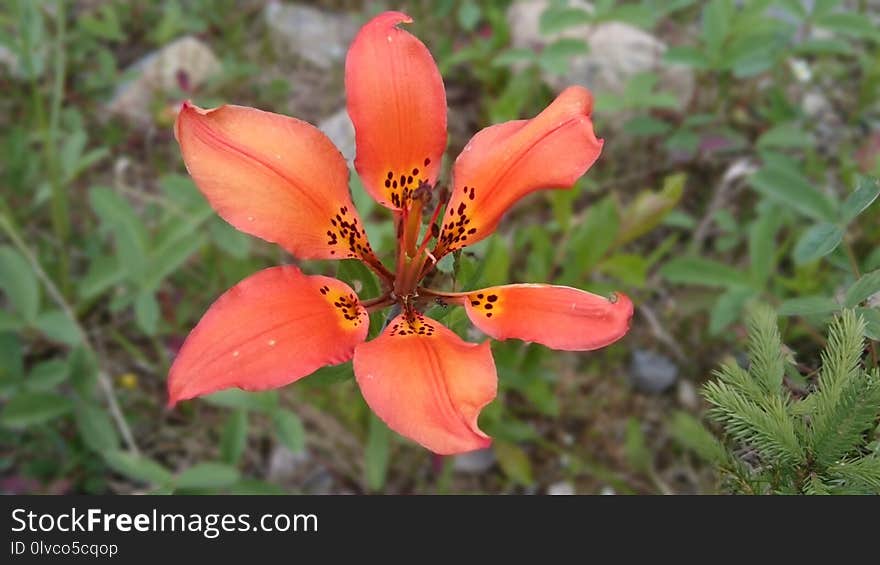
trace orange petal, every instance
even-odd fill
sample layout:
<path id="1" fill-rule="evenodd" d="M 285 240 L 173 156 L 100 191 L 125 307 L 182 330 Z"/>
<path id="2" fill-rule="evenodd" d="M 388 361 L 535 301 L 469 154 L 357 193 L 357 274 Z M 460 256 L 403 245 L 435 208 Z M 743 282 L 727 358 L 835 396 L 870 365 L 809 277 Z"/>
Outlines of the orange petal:
<path id="1" fill-rule="evenodd" d="M 204 110 L 186 102 L 178 116 L 175 131 L 187 167 L 196 184 L 217 212 L 239 230 L 280 245 L 298 258 L 324 258 L 373 257 L 360 220 L 351 200 L 348 187 L 348 169 L 343 157 L 328 138 L 314 126 L 300 120 L 247 107 L 227 105 L 211 110 Z"/>
<path id="2" fill-rule="evenodd" d="M 323 366 L 343 363 L 351 358 L 356 345 L 366 338 L 369 325 L 368 315 L 349 286 L 334 278 L 305 275 L 293 265 L 264 269 L 237 284 L 215 301 L 186 340 L 171 368 L 168 382 L 169 404 L 231 387 L 253 390 L 275 388 L 294 382 Z"/>
<path id="3" fill-rule="evenodd" d="M 480 344 L 467 343 L 443 325 L 419 315 L 404 315 L 397 316 L 379 337 L 356 348 L 354 358 L 354 372 L 365 399 L 374 412 L 392 429 L 438 454 L 453 454 L 487 447 L 492 441 L 478 427 L 477 420 L 481 409 L 497 395 L 497 376 L 494 362 L 488 342 Z"/>
<path id="4" fill-rule="evenodd" d="M 513 121 L 491 126 L 477 133 L 470 141 L 455 162 L 453 191 L 442 224 L 436 256 L 475 243 L 493 232 L 505 211 L 521 198 L 536 190 L 550 188 L 569 188 L 586 172 L 599 156 L 603 142 L 595 137 L 591 120 L 592 96 L 586 88 L 575 86 L 564 90 L 549 107 L 533 119 Z"/>
<path id="5" fill-rule="evenodd" d="M 618 292 L 613 300 L 570 287 L 534 284 L 516 284 L 481 289 L 468 294 L 465 305 L 467 313 L 473 324 L 485 333 L 499 340 L 510 338 L 539 343 L 553 349 L 575 351 L 595 350 L 615 342 L 627 333 L 633 312 L 632 301 L 626 296 Z"/>
<path id="6" fill-rule="evenodd" d="M 438 69 L 429 51 L 416 37 L 398 28 L 397 24 L 413 22 L 410 17 L 400 12 L 385 12 L 371 20 L 360 31 L 347 54 L 345 74 L 348 111 L 355 128 L 357 152 L 355 166 L 367 191 L 381 204 L 392 209 L 401 209 L 409 195 L 423 182 L 435 184 L 446 143 L 446 102 L 444 86 Z"/>

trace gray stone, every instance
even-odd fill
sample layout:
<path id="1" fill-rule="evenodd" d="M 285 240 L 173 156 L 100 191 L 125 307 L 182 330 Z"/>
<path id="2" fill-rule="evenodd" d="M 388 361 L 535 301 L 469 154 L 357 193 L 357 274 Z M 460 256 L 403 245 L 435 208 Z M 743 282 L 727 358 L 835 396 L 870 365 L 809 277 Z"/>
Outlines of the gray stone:
<path id="1" fill-rule="evenodd" d="M 310 463 L 312 459 L 308 451 L 303 451 L 294 453 L 284 446 L 279 444 L 274 447 L 270 453 L 268 466 L 267 477 L 272 483 L 284 483 L 296 479 Z"/>
<path id="2" fill-rule="evenodd" d="M 672 360 L 665 356 L 655 352 L 646 350 L 634 350 L 632 357 L 629 376 L 630 382 L 634 388 L 640 391 L 653 394 L 659 394 L 670 388 L 677 380 L 679 373 L 679 368 Z"/>
<path id="3" fill-rule="evenodd" d="M 19 70 L 18 57 L 9 49 L 0 43 L 0 67 L 5 67 L 11 75 L 17 78 L 20 78 Z"/>
<path id="4" fill-rule="evenodd" d="M 477 474 L 486 472 L 494 465 L 496 458 L 492 448 L 481 449 L 483 450 L 472 451 L 454 456 L 453 467 L 453 471 L 469 474 Z"/>
<path id="5" fill-rule="evenodd" d="M 348 48 L 358 29 L 357 22 L 348 15 L 335 14 L 300 4 L 283 4 L 271 1 L 264 9 L 264 16 L 276 54 L 283 57 L 287 56 L 300 58 L 321 69 L 329 69 L 343 62 Z"/>
<path id="6" fill-rule="evenodd" d="M 692 382 L 686 379 L 681 379 L 678 384 L 677 391 L 677 398 L 679 403 L 683 406 L 692 410 L 696 410 L 699 406 L 699 397 L 696 389 Z"/>
<path id="7" fill-rule="evenodd" d="M 317 127 L 326 134 L 342 154 L 351 166 L 355 157 L 356 152 L 354 127 L 348 114 L 346 108 L 342 108 L 332 115 L 319 122 Z"/>
<path id="8" fill-rule="evenodd" d="M 551 495 L 576 495 L 575 486 L 571 482 L 567 481 L 562 481 L 549 485 L 547 488 L 546 494 Z"/>
<path id="9" fill-rule="evenodd" d="M 635 74 L 654 71 L 658 76 L 658 90 L 673 93 L 682 109 L 694 93 L 694 76 L 690 69 L 663 63 L 662 59 L 667 47 L 665 43 L 651 34 L 629 24 L 614 21 L 574 26 L 556 33 L 544 35 L 540 31 L 540 17 L 549 4 L 549 0 L 529 0 L 521 2 L 514 2 L 509 9 L 507 15 L 513 47 L 540 49 L 562 38 L 583 39 L 589 46 L 589 53 L 572 57 L 570 72 L 563 75 L 545 73 L 544 80 L 558 92 L 571 84 L 581 84 L 596 93 L 622 96 L 628 82 Z M 589 12 L 593 10 L 592 5 L 582 0 L 577 0 L 569 4 Z"/>
<path id="10" fill-rule="evenodd" d="M 147 125 L 153 121 L 150 112 L 152 102 L 155 96 L 181 88 L 179 82 L 183 77 L 189 89 L 196 89 L 221 70 L 221 64 L 210 48 L 206 44 L 191 36 L 185 36 L 166 45 L 136 62 L 125 71 L 127 75 L 135 75 L 132 79 L 120 85 L 108 106 L 109 112 L 121 116 L 138 125 Z"/>

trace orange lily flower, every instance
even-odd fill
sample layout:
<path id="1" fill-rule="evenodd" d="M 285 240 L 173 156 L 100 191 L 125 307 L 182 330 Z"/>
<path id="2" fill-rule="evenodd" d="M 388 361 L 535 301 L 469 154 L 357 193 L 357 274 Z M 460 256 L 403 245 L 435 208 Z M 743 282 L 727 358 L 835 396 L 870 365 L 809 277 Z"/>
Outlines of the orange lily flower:
<path id="1" fill-rule="evenodd" d="M 476 424 L 482 408 L 496 397 L 497 374 L 489 343 L 471 344 L 421 312 L 436 300 L 464 307 L 473 325 L 495 339 L 515 338 L 562 350 L 581 351 L 601 348 L 621 338 L 629 328 L 633 303 L 621 293 L 610 300 L 575 288 L 534 284 L 514 284 L 452 294 L 419 285 L 443 256 L 491 235 L 505 211 L 526 194 L 544 188 L 570 188 L 598 158 L 602 147 L 590 120 L 592 96 L 585 88 L 571 87 L 535 118 L 490 126 L 474 136 L 454 163 L 451 196 L 442 214 L 438 203 L 422 235 L 423 215 L 433 196 L 446 143 L 446 99 L 440 72 L 425 45 L 397 25 L 413 21 L 401 12 L 385 12 L 367 23 L 356 37 L 347 56 L 345 80 L 348 110 L 356 130 L 356 168 L 369 195 L 393 212 L 398 232 L 397 268 L 392 272 L 375 256 L 349 194 L 347 163 L 327 137 L 309 123 L 251 108 L 227 105 L 207 111 L 185 102 L 174 128 L 189 173 L 215 210 L 237 229 L 278 244 L 299 259 L 361 259 L 381 279 L 383 295 L 363 302 L 345 282 L 329 277 L 304 274 L 293 265 L 266 269 L 237 284 L 214 303 L 188 337 L 169 372 L 169 404 L 231 387 L 256 391 L 288 385 L 324 366 L 353 360 L 355 378 L 369 406 L 391 429 L 442 455 L 488 447 L 491 439 Z M 370 313 L 394 305 L 400 311 L 379 336 L 366 343 Z"/>

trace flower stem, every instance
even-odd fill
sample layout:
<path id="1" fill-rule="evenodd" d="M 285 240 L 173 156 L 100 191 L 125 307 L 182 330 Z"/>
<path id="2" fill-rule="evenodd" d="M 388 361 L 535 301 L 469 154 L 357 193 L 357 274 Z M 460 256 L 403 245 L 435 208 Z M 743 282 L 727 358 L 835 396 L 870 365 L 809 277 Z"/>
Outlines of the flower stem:
<path id="1" fill-rule="evenodd" d="M 62 181 L 57 150 L 58 146 L 58 135 L 61 107 L 64 96 L 64 88 L 66 72 L 66 49 L 65 45 L 66 25 L 65 3 L 59 0 L 56 4 L 56 25 L 57 35 L 55 43 L 54 73 L 49 113 L 48 128 L 46 126 L 41 107 L 38 117 L 42 123 L 44 134 L 44 149 L 51 190 L 51 215 L 53 227 L 60 249 L 58 256 L 59 265 L 58 274 L 62 291 L 67 295 L 70 289 L 69 270 L 69 261 L 67 245 L 70 234 L 70 224 L 68 200 Z"/>
<path id="2" fill-rule="evenodd" d="M 43 284 L 47 292 L 57 304 L 65 316 L 69 319 L 76 329 L 81 344 L 97 359 L 97 353 L 86 332 L 77 319 L 72 308 L 68 303 L 58 288 L 44 270 L 36 257 L 26 245 L 13 225 L 5 214 L 0 214 L 0 227 L 27 261 L 35 274 Z M 119 432 L 131 453 L 139 454 L 138 448 L 131 431 L 119 406 L 112 383 L 106 372 L 99 368 L 98 373 L 98 380 L 111 414 Z"/>

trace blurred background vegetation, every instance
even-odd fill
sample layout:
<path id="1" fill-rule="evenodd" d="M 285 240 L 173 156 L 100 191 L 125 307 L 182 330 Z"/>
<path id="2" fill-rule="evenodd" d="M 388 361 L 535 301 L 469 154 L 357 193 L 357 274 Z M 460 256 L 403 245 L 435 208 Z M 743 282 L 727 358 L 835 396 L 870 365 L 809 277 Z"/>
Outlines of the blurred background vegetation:
<path id="1" fill-rule="evenodd" d="M 816 387 L 828 323 L 843 307 L 856 310 L 836 332 L 848 337 L 850 357 L 876 368 L 876 340 L 880 339 L 880 206 L 874 204 L 880 167 L 880 4 L 874 0 L 696 0 L 360 1 L 168 0 L 153 3 L 112 0 L 4 0 L 0 15 L 0 488 L 8 493 L 254 492 L 355 493 L 708 493 L 733 491 L 723 479 L 713 435 L 725 432 L 702 417 L 709 405 L 698 392 L 720 362 L 729 376 L 747 362 L 747 313 L 761 302 L 778 310 L 785 368 L 776 386 L 786 398 L 802 398 Z M 384 9 L 403 9 L 416 19 L 410 28 L 433 52 L 447 85 L 450 138 L 445 170 L 472 134 L 491 123 L 535 115 L 567 84 L 583 84 L 595 91 L 595 129 L 606 141 L 602 157 L 574 190 L 534 194 L 512 211 L 495 236 L 468 249 L 444 275 L 456 289 L 535 280 L 629 294 L 637 305 L 631 333 L 611 348 L 588 354 L 561 353 L 518 342 L 493 342 L 501 390 L 480 420 L 496 441 L 490 450 L 441 459 L 398 437 L 369 414 L 347 365 L 326 369 L 290 387 L 267 393 L 224 392 L 166 410 L 165 378 L 178 347 L 210 303 L 226 289 L 260 268 L 293 261 L 278 248 L 237 232 L 214 214 L 186 175 L 171 128 L 179 103 L 188 97 L 206 108 L 229 102 L 292 115 L 319 125 L 350 160 L 354 155 L 353 133 L 344 105 L 344 53 L 361 22 Z M 390 254 L 394 242 L 388 215 L 366 196 L 353 177 L 352 191 L 375 249 Z M 762 443 L 733 425 L 733 471 L 759 466 Z M 348 263 L 307 262 L 306 270 L 339 276 L 369 293 L 372 277 Z M 876 412 L 865 416 L 858 449 L 879 476 Z M 481 339 L 452 308 L 443 320 L 470 340 Z M 801 491 L 808 472 L 793 474 L 791 492 Z M 706 389 L 718 416 L 718 390 Z"/>

